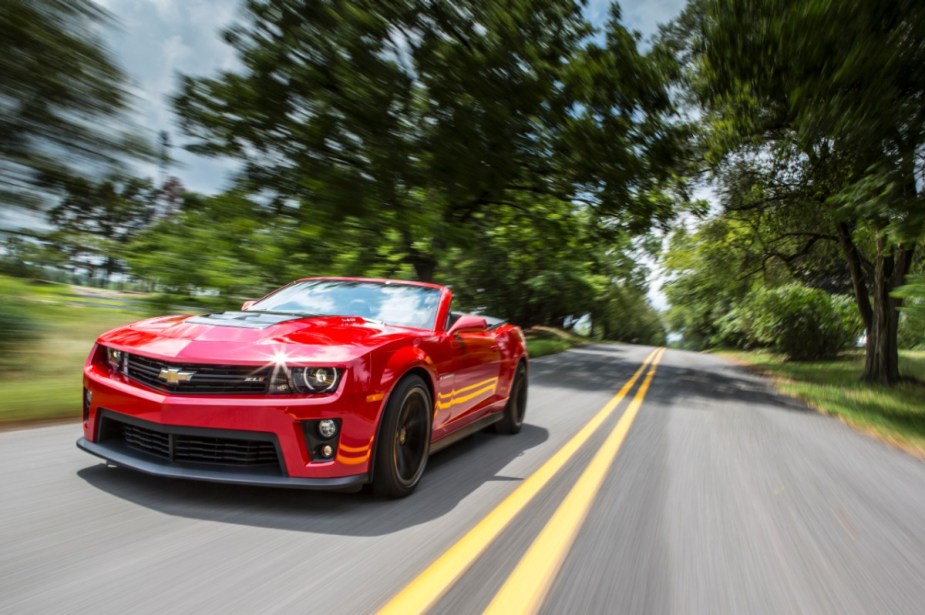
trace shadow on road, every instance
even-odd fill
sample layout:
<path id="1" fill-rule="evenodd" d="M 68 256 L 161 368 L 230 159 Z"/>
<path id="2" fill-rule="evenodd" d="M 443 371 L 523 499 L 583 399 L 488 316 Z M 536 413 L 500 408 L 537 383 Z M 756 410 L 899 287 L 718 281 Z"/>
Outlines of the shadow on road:
<path id="1" fill-rule="evenodd" d="M 531 395 L 542 392 L 542 388 L 567 389 L 585 392 L 605 392 L 614 393 L 631 374 L 639 367 L 639 361 L 646 356 L 645 352 L 640 352 L 638 347 L 623 345 L 612 345 L 596 344 L 574 348 L 566 352 L 541 358 L 531 362 L 530 371 Z"/>
<path id="2" fill-rule="evenodd" d="M 745 409 L 757 406 L 803 413 L 814 412 L 804 403 L 776 392 L 766 379 L 749 373 L 739 366 L 710 357 L 711 361 L 707 361 L 696 369 L 676 366 L 664 361 L 657 369 L 656 382 L 648 397 L 661 402 L 678 404 L 678 409 L 691 409 L 712 410 L 716 405 L 710 402 L 735 401 L 748 405 L 735 407 Z"/>
<path id="3" fill-rule="evenodd" d="M 414 494 L 402 500 L 388 500 L 376 498 L 367 493 L 346 494 L 253 487 L 243 487 L 201 482 L 166 479 L 101 464 L 83 468 L 76 473 L 91 485 L 114 496 L 169 515 L 226 523 L 287 530 L 357 536 L 372 536 L 388 534 L 437 519 L 456 507 L 462 500 L 486 482 L 521 480 L 498 474 L 516 457 L 547 440 L 549 432 L 526 423 L 519 435 L 510 436 L 479 433 L 435 454 L 430 460 L 422 482 Z"/>

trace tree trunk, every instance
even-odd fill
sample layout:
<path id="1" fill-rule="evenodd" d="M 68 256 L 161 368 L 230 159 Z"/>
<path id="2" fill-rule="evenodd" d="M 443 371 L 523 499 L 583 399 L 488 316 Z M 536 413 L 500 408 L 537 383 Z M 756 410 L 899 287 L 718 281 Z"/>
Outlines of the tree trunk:
<path id="1" fill-rule="evenodd" d="M 874 314 L 872 331 L 868 331 L 864 378 L 868 382 L 891 385 L 900 381 L 898 346 L 899 309 L 902 305 L 902 299 L 892 297 L 890 293 L 904 284 L 912 266 L 915 243 L 907 245 L 900 243 L 891 245 L 887 242 L 883 229 L 877 228 L 876 257 L 873 275 L 873 296 Z M 915 175 L 916 153 L 919 144 L 910 139 L 903 148 L 903 173 L 906 179 L 903 187 L 904 197 L 911 203 L 917 199 L 918 193 Z"/>
<path id="2" fill-rule="evenodd" d="M 848 265 L 855 293 L 855 297 L 867 336 L 865 363 L 863 379 L 868 382 L 886 385 L 895 385 L 900 379 L 898 360 L 898 331 L 900 299 L 891 297 L 892 291 L 903 284 L 912 262 L 913 248 L 904 246 L 890 246 L 882 235 L 878 238 L 876 246 L 877 254 L 874 264 L 866 263 L 870 275 L 865 275 L 865 261 L 853 241 L 851 226 L 839 222 L 837 229 L 840 244 Z"/>
<path id="3" fill-rule="evenodd" d="M 412 264 L 415 270 L 415 275 L 417 280 L 423 282 L 433 282 L 436 269 L 436 260 L 428 255 L 424 255 L 419 253 L 416 257 L 412 259 Z"/>
<path id="4" fill-rule="evenodd" d="M 868 382 L 888 385 L 892 385 L 899 381 L 897 335 L 898 313 L 891 303 L 889 281 L 891 277 L 893 264 L 892 256 L 886 256 L 882 253 L 883 247 L 881 238 L 877 247 L 878 253 L 874 269 L 874 278 L 872 286 L 873 320 L 867 334 L 866 356 L 863 378 Z"/>
<path id="5" fill-rule="evenodd" d="M 417 281 L 426 282 L 433 282 L 438 264 L 439 256 L 445 252 L 446 242 L 442 232 L 442 228 L 438 227 L 435 231 L 428 233 L 429 237 L 424 248 L 418 247 L 426 242 L 416 240 L 420 239 L 411 225 L 405 224 L 400 229 L 403 247 L 406 255 L 403 261 L 414 268 Z M 401 211 L 402 202 L 393 199 L 390 206 L 397 211 Z"/>
<path id="6" fill-rule="evenodd" d="M 904 283 L 911 266 L 914 247 L 897 246 L 894 248 L 887 245 L 882 235 L 877 241 L 877 251 L 872 288 L 873 302 L 873 323 L 868 333 L 864 373 L 863 377 L 865 381 L 878 384 L 893 385 L 900 381 L 898 349 L 898 336 L 899 310 L 903 300 L 891 296 L 892 292 Z"/>

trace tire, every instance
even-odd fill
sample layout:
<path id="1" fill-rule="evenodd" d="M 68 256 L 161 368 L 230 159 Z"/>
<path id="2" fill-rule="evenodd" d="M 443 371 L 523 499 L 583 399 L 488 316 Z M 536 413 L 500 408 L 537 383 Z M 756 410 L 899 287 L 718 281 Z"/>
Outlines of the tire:
<path id="1" fill-rule="evenodd" d="M 382 420 L 374 465 L 372 488 L 374 494 L 394 498 L 405 497 L 414 491 L 425 469 L 429 454 L 432 425 L 433 405 L 430 393 L 423 380 L 419 376 L 409 375 L 399 382 L 391 394 Z"/>
<path id="2" fill-rule="evenodd" d="M 520 432 L 524 419 L 527 401 L 527 375 L 525 363 L 521 361 L 518 365 L 511 387 L 510 395 L 501 420 L 494 424 L 495 430 L 498 434 L 512 435 Z"/>

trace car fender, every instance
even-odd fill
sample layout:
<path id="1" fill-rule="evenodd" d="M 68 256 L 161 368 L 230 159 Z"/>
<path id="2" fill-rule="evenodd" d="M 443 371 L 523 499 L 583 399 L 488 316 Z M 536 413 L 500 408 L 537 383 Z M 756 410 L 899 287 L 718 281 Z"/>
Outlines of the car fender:
<path id="1" fill-rule="evenodd" d="M 501 351 L 500 390 L 506 399 L 509 395 L 518 364 L 522 361 L 529 370 L 528 360 L 524 338 L 519 328 L 506 324 L 504 330 L 498 332 L 498 340 Z"/>
<path id="2" fill-rule="evenodd" d="M 373 373 L 371 382 L 378 382 L 375 388 L 382 396 L 375 418 L 375 435 L 369 471 L 373 471 L 383 415 L 393 390 L 403 377 L 413 370 L 426 374 L 425 382 L 428 386 L 433 400 L 436 394 L 437 373 L 433 361 L 429 355 L 417 346 L 403 346 L 390 354 L 381 369 Z"/>

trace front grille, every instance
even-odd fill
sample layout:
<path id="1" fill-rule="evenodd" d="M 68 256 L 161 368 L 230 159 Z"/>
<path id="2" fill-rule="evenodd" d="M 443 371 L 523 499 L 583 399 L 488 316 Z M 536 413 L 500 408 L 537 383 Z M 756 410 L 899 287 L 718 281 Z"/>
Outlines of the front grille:
<path id="1" fill-rule="evenodd" d="M 129 354 L 127 358 L 126 371 L 127 376 L 150 387 L 163 391 L 194 394 L 262 394 L 267 392 L 273 369 L 269 367 L 199 364 L 174 364 L 137 355 Z M 171 371 L 188 380 L 176 382 L 170 382 Z"/>
<path id="2" fill-rule="evenodd" d="M 167 459 L 171 459 L 171 446 L 169 434 L 156 432 L 152 430 L 123 423 L 121 423 L 121 435 L 124 442 L 129 448 L 161 457 Z"/>
<path id="3" fill-rule="evenodd" d="M 171 427 L 158 425 L 156 429 L 133 423 L 124 422 L 107 415 L 101 431 L 108 440 L 117 439 L 130 449 L 160 458 L 167 461 L 238 466 L 270 466 L 281 467 L 275 444 L 271 439 L 265 440 L 247 439 L 245 434 L 240 438 L 206 434 L 217 430 L 199 429 L 197 434 L 181 433 L 173 433 Z"/>

